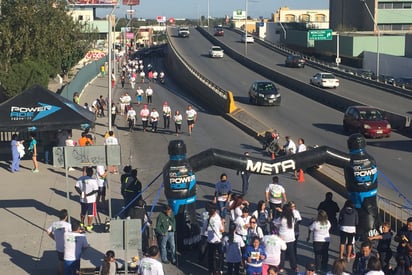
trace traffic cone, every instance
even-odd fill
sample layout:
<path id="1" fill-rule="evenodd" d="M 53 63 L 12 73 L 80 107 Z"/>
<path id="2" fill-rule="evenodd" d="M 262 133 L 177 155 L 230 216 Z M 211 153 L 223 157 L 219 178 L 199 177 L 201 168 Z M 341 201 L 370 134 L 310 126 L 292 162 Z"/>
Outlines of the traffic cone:
<path id="1" fill-rule="evenodd" d="M 299 183 L 303 183 L 304 181 L 304 174 L 302 169 L 299 169 L 298 181 Z"/>
<path id="2" fill-rule="evenodd" d="M 272 153 L 271 155 L 271 159 L 274 160 L 275 158 L 275 153 Z"/>

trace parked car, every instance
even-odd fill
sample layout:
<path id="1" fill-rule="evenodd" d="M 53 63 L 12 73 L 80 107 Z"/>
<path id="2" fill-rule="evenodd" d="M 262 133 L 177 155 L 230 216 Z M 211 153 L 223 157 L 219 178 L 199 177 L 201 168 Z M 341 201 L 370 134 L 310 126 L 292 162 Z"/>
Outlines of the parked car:
<path id="1" fill-rule="evenodd" d="M 316 85 L 323 88 L 335 88 L 339 87 L 339 81 L 334 74 L 325 72 L 318 72 L 310 79 L 310 83 L 314 85 Z"/>
<path id="2" fill-rule="evenodd" d="M 288 55 L 286 58 L 285 62 L 285 66 L 287 67 L 291 67 L 304 68 L 306 61 L 299 55 Z"/>
<path id="3" fill-rule="evenodd" d="M 257 81 L 253 82 L 249 90 L 249 102 L 258 105 L 275 105 L 279 106 L 281 102 L 281 96 L 279 92 L 279 90 L 275 85 L 275 84 L 269 81 Z"/>
<path id="4" fill-rule="evenodd" d="M 395 85 L 405 89 L 412 90 L 412 78 L 398 78 L 400 79 L 396 79 L 395 84 Z"/>
<path id="5" fill-rule="evenodd" d="M 224 56 L 224 50 L 219 46 L 212 46 L 209 51 L 209 56 L 213 58 L 217 57 L 219 58 L 223 58 Z"/>
<path id="6" fill-rule="evenodd" d="M 249 33 L 246 37 L 245 34 L 242 34 L 241 38 L 241 42 L 246 43 L 244 42 L 249 43 L 254 43 L 254 39 L 253 36 L 249 35 Z"/>
<path id="7" fill-rule="evenodd" d="M 380 82 L 391 85 L 395 85 L 395 78 L 391 76 L 384 75 L 380 75 L 378 79 L 379 79 L 379 83 Z"/>
<path id="8" fill-rule="evenodd" d="M 222 26 L 220 25 L 216 26 L 214 28 L 214 35 L 217 36 L 222 36 L 224 35 L 224 31 Z"/>
<path id="9" fill-rule="evenodd" d="M 377 78 L 374 72 L 373 72 L 369 70 L 360 70 L 356 72 L 356 75 L 363 78 L 372 80 L 376 80 Z"/>
<path id="10" fill-rule="evenodd" d="M 366 137 L 389 137 L 391 133 L 391 125 L 384 115 L 380 110 L 373 107 L 367 106 L 349 106 L 345 112 L 343 122 L 343 127 L 345 132 L 358 132 L 362 134 Z"/>

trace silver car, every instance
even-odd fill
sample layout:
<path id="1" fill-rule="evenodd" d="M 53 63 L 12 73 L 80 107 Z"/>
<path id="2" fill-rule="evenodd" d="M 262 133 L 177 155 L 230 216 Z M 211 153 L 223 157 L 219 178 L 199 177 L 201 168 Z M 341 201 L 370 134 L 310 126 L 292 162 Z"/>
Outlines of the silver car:
<path id="1" fill-rule="evenodd" d="M 310 83 L 317 86 L 324 88 L 335 88 L 339 87 L 339 81 L 334 74 L 325 72 L 318 72 L 310 79 Z"/>

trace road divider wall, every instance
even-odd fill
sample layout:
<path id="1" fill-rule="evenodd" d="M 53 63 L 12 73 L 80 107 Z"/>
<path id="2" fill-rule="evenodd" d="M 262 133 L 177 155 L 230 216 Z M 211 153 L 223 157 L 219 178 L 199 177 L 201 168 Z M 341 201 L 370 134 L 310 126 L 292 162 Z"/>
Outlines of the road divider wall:
<path id="1" fill-rule="evenodd" d="M 203 28 L 197 26 L 197 30 L 215 45 L 222 47 L 227 55 L 234 59 L 238 62 L 259 74 L 279 84 L 303 95 L 311 99 L 342 112 L 344 112 L 348 106 L 355 105 L 369 105 L 362 102 L 355 101 L 332 93 L 325 92 L 325 90 L 309 84 L 309 78 L 307 83 L 302 82 L 287 75 L 285 75 L 250 59 L 229 47 L 216 38 L 206 30 Z M 384 111 L 393 128 L 401 132 L 410 132 L 410 120 L 408 116 L 393 113 L 382 110 Z"/>

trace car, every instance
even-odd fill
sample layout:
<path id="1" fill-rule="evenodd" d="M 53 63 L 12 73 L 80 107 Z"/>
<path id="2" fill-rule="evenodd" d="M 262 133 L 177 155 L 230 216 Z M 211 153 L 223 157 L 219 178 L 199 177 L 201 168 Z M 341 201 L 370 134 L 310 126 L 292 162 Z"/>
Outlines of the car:
<path id="1" fill-rule="evenodd" d="M 267 81 L 254 81 L 251 85 L 249 91 L 249 102 L 258 105 L 266 105 L 279 106 L 281 102 L 281 96 L 279 90 L 273 82 Z"/>
<path id="2" fill-rule="evenodd" d="M 288 67 L 304 68 L 306 61 L 299 55 L 288 55 L 286 58 L 285 62 L 285 66 Z"/>
<path id="3" fill-rule="evenodd" d="M 362 78 L 368 79 L 371 80 L 376 80 L 377 78 L 374 72 L 373 72 L 369 70 L 360 70 L 356 72 L 356 75 Z"/>
<path id="4" fill-rule="evenodd" d="M 378 78 L 379 82 L 380 82 L 390 85 L 395 85 L 396 80 L 395 79 L 393 76 L 384 75 L 380 75 Z"/>
<path id="5" fill-rule="evenodd" d="M 335 76 L 334 74 L 325 72 L 318 72 L 310 79 L 310 83 L 314 85 L 316 85 L 323 88 L 337 88 L 339 85 L 339 81 Z"/>
<path id="6" fill-rule="evenodd" d="M 214 35 L 217 36 L 222 36 L 224 35 L 224 31 L 222 26 L 220 25 L 216 26 L 215 25 L 214 31 Z"/>
<path id="7" fill-rule="evenodd" d="M 219 46 L 212 46 L 209 51 L 209 56 L 213 58 L 217 57 L 219 58 L 223 58 L 224 56 L 224 50 Z"/>
<path id="8" fill-rule="evenodd" d="M 189 28 L 184 26 L 182 26 L 178 28 L 178 36 L 184 38 L 188 38 L 190 34 Z"/>
<path id="9" fill-rule="evenodd" d="M 249 35 L 249 33 L 246 37 L 245 34 L 242 34 L 241 38 L 241 42 L 246 43 L 244 42 L 249 43 L 254 43 L 254 39 L 253 36 Z"/>
<path id="10" fill-rule="evenodd" d="M 395 80 L 395 85 L 400 87 L 404 89 L 412 90 L 412 78 L 399 78 Z"/>
<path id="11" fill-rule="evenodd" d="M 355 132 L 360 133 L 366 137 L 389 137 L 391 133 L 391 125 L 384 115 L 382 111 L 374 107 L 368 106 L 351 106 L 346 109 L 344 115 L 343 124 L 343 128 L 345 132 Z"/>

